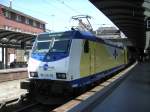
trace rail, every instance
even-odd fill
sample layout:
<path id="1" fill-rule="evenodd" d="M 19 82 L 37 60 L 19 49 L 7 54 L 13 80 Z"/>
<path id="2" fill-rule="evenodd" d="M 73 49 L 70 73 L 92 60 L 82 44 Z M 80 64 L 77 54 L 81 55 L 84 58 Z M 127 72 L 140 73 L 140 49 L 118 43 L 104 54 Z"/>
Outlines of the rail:
<path id="1" fill-rule="evenodd" d="M 48 105 L 40 104 L 40 103 L 35 101 L 28 97 L 28 94 L 23 94 L 23 96 L 22 94 L 20 98 L 18 98 L 10 99 L 6 101 L 0 102 L 0 112 L 49 112 L 58 106 L 56 105 Z"/>

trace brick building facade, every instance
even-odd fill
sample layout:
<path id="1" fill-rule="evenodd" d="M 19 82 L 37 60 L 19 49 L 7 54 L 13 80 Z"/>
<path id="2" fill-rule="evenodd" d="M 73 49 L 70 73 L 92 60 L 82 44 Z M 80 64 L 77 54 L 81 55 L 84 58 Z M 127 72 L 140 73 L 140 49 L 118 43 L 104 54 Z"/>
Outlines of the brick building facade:
<path id="1" fill-rule="evenodd" d="M 25 14 L 21 12 L 5 6 L 0 4 L 0 29 L 4 29 L 10 31 L 19 32 L 29 34 L 34 34 L 34 35 L 38 33 L 44 32 L 45 30 L 45 24 L 47 24 L 43 21 L 26 14 Z M 20 62 L 21 61 L 25 61 L 24 58 L 24 50 L 19 50 L 12 48 L 3 48 L 7 51 L 4 52 L 6 52 L 5 56 L 6 60 L 5 64 L 8 65 L 15 59 Z M 3 58 L 1 58 L 0 62 L 1 61 L 3 61 L 2 59 L 5 59 Z M 1 40 L 4 37 L 0 37 Z M 0 48 L 0 49 L 4 49 L 2 48 Z M 1 53 L 0 55 L 2 55 Z"/>
<path id="2" fill-rule="evenodd" d="M 28 15 L 23 13 L 10 8 L 2 5 L 0 3 L 0 28 L 2 28 L 8 30 L 16 31 L 26 33 L 30 33 L 34 34 L 42 32 L 46 31 L 45 30 L 45 22 L 38 19 L 32 17 Z"/>

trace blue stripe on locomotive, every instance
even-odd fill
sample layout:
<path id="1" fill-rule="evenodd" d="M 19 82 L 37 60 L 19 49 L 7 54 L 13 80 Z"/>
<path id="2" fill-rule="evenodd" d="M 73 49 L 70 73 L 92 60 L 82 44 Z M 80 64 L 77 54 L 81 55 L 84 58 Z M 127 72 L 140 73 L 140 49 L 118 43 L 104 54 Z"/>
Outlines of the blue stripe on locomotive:
<path id="1" fill-rule="evenodd" d="M 59 60 L 65 58 L 69 56 L 69 53 L 65 52 L 53 52 L 49 53 L 34 53 L 30 56 L 34 59 L 36 59 L 43 62 L 50 62 Z"/>

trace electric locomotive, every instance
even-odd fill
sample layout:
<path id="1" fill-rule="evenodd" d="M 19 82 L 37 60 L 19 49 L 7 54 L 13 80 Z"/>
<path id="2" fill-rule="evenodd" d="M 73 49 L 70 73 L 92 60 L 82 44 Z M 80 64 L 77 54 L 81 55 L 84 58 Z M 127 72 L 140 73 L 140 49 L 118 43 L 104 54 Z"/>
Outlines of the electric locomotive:
<path id="1" fill-rule="evenodd" d="M 110 75 L 109 72 L 114 72 L 118 70 L 123 68 L 127 63 L 127 55 L 126 48 L 122 44 L 118 44 L 114 43 L 108 41 L 97 37 L 91 33 L 83 31 L 72 30 L 70 31 L 50 33 L 43 33 L 38 35 L 33 45 L 30 55 L 28 63 L 28 71 L 29 81 L 23 82 L 21 84 L 21 89 L 28 89 L 29 93 L 33 95 L 38 101 L 46 102 L 50 99 L 52 103 L 60 103 L 64 101 L 66 97 L 72 93 L 75 89 L 85 87 L 105 77 Z"/>

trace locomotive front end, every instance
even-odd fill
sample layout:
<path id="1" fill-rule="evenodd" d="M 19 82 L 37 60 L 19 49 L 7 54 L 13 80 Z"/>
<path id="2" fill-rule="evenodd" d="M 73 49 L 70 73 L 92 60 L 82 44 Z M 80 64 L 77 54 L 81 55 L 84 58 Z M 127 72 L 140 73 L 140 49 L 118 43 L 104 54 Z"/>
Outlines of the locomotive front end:
<path id="1" fill-rule="evenodd" d="M 38 36 L 33 46 L 32 51 L 30 55 L 31 55 L 29 59 L 28 66 L 28 75 L 30 79 L 38 79 L 55 80 L 69 80 L 69 78 L 67 75 L 68 68 L 69 54 L 69 50 L 71 42 L 72 41 L 68 38 L 64 36 L 61 36 L 63 35 L 58 33 L 55 33 L 51 34 L 42 34 Z"/>

